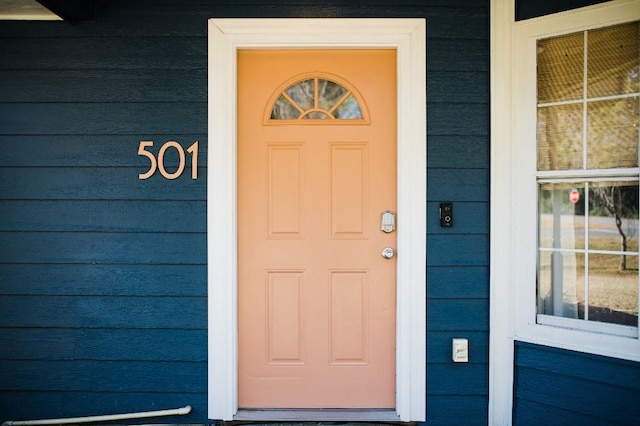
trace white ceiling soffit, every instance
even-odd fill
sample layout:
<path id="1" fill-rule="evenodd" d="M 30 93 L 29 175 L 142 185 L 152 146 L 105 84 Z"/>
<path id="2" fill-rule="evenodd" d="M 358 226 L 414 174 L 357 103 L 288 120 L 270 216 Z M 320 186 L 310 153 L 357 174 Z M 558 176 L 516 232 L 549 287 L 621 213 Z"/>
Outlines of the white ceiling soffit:
<path id="1" fill-rule="evenodd" d="M 63 20 L 59 16 L 55 14 L 35 0 L 0 0 L 0 20 Z"/>

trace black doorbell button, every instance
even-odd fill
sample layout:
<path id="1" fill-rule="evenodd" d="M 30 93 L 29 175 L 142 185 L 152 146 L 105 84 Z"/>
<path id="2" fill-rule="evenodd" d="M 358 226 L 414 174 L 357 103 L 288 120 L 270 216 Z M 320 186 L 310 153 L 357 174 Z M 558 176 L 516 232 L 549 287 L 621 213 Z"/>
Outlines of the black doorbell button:
<path id="1" fill-rule="evenodd" d="M 453 208 L 452 203 L 440 203 L 440 227 L 453 227 Z"/>

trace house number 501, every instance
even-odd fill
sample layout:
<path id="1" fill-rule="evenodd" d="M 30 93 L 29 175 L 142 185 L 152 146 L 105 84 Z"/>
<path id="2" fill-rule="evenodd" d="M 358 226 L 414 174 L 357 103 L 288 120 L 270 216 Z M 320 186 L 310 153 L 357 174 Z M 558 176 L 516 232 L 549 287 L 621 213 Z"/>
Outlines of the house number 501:
<path id="1" fill-rule="evenodd" d="M 150 166 L 147 172 L 138 175 L 141 180 L 150 178 L 155 172 L 158 169 L 164 178 L 172 180 L 178 178 L 183 173 L 185 166 L 185 151 L 179 143 L 174 141 L 168 141 L 160 147 L 157 158 L 150 152 L 145 149 L 148 147 L 153 147 L 154 141 L 141 141 L 139 145 L 138 155 L 145 156 L 150 159 Z M 169 174 L 164 165 L 164 156 L 168 148 L 175 148 L 179 156 L 179 163 L 175 172 Z M 191 159 L 192 179 L 197 179 L 198 142 L 196 141 L 187 149 L 187 153 L 191 154 Z"/>

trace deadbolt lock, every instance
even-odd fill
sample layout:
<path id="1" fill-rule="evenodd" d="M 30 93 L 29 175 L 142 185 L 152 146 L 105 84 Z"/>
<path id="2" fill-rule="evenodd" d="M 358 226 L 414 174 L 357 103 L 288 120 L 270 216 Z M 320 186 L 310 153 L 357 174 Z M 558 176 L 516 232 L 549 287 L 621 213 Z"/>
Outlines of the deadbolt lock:
<path id="1" fill-rule="evenodd" d="M 394 231 L 395 231 L 395 213 L 391 211 L 388 210 L 381 213 L 381 230 L 386 233 L 390 233 Z"/>

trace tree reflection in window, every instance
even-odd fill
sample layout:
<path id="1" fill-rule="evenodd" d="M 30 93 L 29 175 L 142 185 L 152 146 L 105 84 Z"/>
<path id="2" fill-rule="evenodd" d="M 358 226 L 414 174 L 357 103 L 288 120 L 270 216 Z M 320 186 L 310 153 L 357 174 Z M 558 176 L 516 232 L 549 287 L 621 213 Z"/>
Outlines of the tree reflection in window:
<path id="1" fill-rule="evenodd" d="M 363 115 L 359 104 L 351 91 L 336 82 L 317 77 L 303 80 L 292 85 L 281 92 L 273 106 L 270 119 L 275 120 L 332 120 L 336 119 L 363 120 Z"/>

